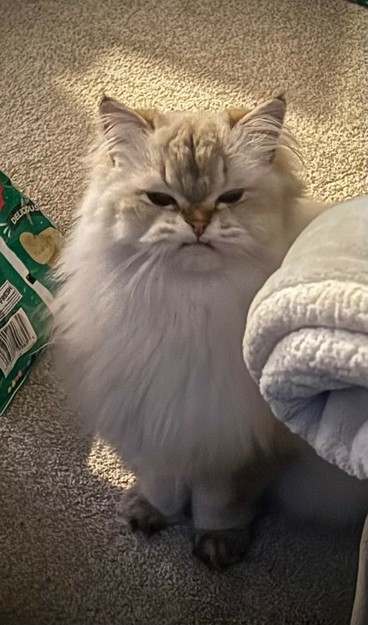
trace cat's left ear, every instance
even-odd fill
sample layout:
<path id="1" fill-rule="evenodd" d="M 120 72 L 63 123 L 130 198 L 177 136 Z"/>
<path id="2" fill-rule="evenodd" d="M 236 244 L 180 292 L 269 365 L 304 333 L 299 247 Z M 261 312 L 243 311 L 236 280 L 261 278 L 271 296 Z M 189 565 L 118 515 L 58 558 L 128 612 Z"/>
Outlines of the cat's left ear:
<path id="1" fill-rule="evenodd" d="M 99 114 L 109 153 L 113 163 L 116 164 L 126 161 L 141 163 L 145 150 L 145 144 L 148 134 L 152 131 L 153 123 L 153 116 L 152 111 L 146 111 L 146 116 L 144 111 L 137 112 L 129 108 L 115 100 L 108 97 L 104 96 L 100 102 L 99 107 Z"/>
<path id="2" fill-rule="evenodd" d="M 237 147 L 241 149 L 242 145 L 247 148 L 254 148 L 261 160 L 270 162 L 273 160 L 278 143 L 283 127 L 286 109 L 286 101 L 284 96 L 281 95 L 260 105 L 250 112 L 240 109 L 235 109 L 228 111 L 228 118 L 231 129 L 231 133 L 236 141 Z"/>

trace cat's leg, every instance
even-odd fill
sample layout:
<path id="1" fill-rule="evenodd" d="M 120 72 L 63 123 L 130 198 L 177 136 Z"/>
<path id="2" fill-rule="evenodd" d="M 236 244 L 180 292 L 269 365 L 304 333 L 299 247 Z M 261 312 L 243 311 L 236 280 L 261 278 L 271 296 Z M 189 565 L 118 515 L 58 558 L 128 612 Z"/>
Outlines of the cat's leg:
<path id="1" fill-rule="evenodd" d="M 194 526 L 194 544 L 193 553 L 212 568 L 221 569 L 241 561 L 245 556 L 250 540 L 250 533 L 249 529 L 255 514 L 254 502 L 239 496 L 232 475 L 226 476 L 209 476 L 195 483 L 192 490 L 192 515 Z"/>
<path id="2" fill-rule="evenodd" d="M 133 531 L 139 530 L 149 535 L 162 530 L 170 524 L 176 523 L 181 517 L 189 498 L 189 490 L 181 478 L 174 476 L 165 476 L 158 474 L 144 474 L 140 475 L 136 484 L 125 493 L 122 508 L 122 513 Z"/>
<path id="3" fill-rule="evenodd" d="M 195 482 L 192 491 L 192 514 L 194 526 L 194 546 L 193 553 L 209 566 L 219 570 L 243 560 L 247 552 L 251 539 L 253 522 L 259 509 L 260 498 L 265 488 L 276 475 L 276 465 L 269 461 L 259 461 L 233 474 L 225 474 L 209 475 L 205 478 Z"/>

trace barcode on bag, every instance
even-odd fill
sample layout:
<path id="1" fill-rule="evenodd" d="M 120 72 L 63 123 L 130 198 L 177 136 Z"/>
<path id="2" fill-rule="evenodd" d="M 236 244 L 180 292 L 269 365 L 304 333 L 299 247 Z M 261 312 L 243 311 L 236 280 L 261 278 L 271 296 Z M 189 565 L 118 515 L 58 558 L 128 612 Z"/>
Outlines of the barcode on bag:
<path id="1" fill-rule="evenodd" d="M 18 303 L 22 296 L 19 292 L 9 281 L 5 281 L 3 285 L 0 288 L 0 321 L 2 321 L 14 307 Z"/>
<path id="2" fill-rule="evenodd" d="M 37 336 L 24 310 L 21 307 L 0 330 L 0 368 L 6 377 L 10 372 L 18 358 L 26 352 L 29 348 L 35 344 L 37 340 Z"/>

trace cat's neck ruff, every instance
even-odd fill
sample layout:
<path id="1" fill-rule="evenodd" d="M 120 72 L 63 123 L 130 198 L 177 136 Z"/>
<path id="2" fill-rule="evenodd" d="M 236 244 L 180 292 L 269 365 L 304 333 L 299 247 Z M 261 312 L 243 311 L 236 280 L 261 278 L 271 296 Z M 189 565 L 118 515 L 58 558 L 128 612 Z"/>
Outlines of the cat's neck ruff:
<path id="1" fill-rule="evenodd" d="M 221 272 L 178 272 L 170 255 L 161 254 L 160 258 L 132 254 L 132 249 L 120 250 L 120 262 L 116 259 L 117 249 L 108 252 L 97 249 L 86 258 L 73 256 L 80 266 L 69 267 L 69 276 L 59 296 L 59 305 L 65 305 L 65 313 L 59 311 L 61 348 L 67 350 L 68 380 L 80 379 L 78 388 L 71 391 L 77 406 L 91 425 L 131 463 L 149 462 L 153 465 L 177 467 L 180 472 L 193 473 L 212 463 L 214 453 L 221 462 L 235 467 L 254 448 L 253 440 L 262 438 L 263 434 L 257 434 L 257 416 L 264 407 L 261 398 L 244 365 L 241 346 L 248 307 L 257 287 L 257 281 L 246 268 L 223 265 Z"/>

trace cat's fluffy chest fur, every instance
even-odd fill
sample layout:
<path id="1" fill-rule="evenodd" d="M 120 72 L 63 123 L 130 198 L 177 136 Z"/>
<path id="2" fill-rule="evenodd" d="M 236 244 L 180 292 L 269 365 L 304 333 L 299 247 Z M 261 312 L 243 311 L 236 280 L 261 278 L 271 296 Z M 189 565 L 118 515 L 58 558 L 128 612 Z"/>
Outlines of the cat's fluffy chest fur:
<path id="1" fill-rule="evenodd" d="M 70 328 L 65 337 L 64 349 L 68 352 L 61 360 L 67 363 L 66 379 L 79 380 L 78 387 L 70 390 L 78 408 L 87 416 L 88 423 L 119 451 L 125 460 L 136 466 L 147 463 L 161 471 L 177 472 L 188 476 L 210 468 L 215 461 L 228 468 L 237 468 L 246 459 L 250 461 L 258 445 L 268 447 L 273 421 L 245 367 L 241 349 L 247 310 L 252 298 L 264 279 L 263 271 L 254 269 L 249 276 L 241 264 L 237 267 L 224 265 L 221 270 L 204 274 L 177 273 L 174 268 L 158 258 L 148 260 L 144 257 L 133 262 L 134 254 L 131 249 L 114 251 L 105 235 L 106 247 L 93 245 L 94 231 L 93 227 L 88 242 L 87 223 L 82 223 L 84 246 L 88 252 L 83 256 L 77 231 L 67 250 L 69 279 L 61 290 L 58 305 L 68 316 Z M 183 250 L 183 254 L 191 254 L 193 250 Z"/>

